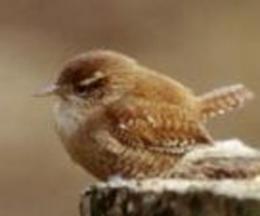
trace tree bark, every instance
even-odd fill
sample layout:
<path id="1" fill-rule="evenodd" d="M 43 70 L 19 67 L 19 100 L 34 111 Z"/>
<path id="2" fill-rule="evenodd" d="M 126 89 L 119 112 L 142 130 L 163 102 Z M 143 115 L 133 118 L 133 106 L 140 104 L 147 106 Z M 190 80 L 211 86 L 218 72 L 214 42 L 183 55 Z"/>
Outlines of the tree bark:
<path id="1" fill-rule="evenodd" d="M 220 181 L 176 180 L 149 179 L 140 181 L 123 181 L 110 182 L 106 184 L 99 184 L 89 190 L 88 193 L 82 196 L 81 205 L 81 216 L 172 216 L 260 216 L 260 183 L 259 179 L 249 180 L 224 180 Z"/>
<path id="2" fill-rule="evenodd" d="M 125 180 L 118 178 L 105 183 L 100 183 L 92 187 L 82 196 L 80 210 L 81 216 L 260 216 L 260 161 L 259 152 L 251 148 L 244 145 L 238 141 L 234 140 L 227 142 L 223 142 L 212 147 L 194 151 L 183 158 L 183 159 L 173 170 L 173 177 L 168 179 L 159 178 L 138 180 Z"/>

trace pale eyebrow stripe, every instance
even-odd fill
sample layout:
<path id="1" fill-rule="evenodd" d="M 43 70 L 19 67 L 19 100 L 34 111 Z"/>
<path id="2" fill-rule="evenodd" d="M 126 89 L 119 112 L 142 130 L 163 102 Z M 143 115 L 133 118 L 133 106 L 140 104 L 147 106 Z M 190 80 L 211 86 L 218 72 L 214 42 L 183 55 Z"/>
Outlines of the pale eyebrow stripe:
<path id="1" fill-rule="evenodd" d="M 100 71 L 96 71 L 98 72 L 95 72 L 94 76 L 90 78 L 87 78 L 80 82 L 80 85 L 86 86 L 92 83 L 105 77 L 105 75 Z"/>

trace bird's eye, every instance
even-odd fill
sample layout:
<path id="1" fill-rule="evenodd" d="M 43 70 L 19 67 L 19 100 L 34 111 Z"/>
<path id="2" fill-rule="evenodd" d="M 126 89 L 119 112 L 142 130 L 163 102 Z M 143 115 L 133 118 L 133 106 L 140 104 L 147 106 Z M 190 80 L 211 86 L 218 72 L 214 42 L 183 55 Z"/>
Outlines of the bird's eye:
<path id="1" fill-rule="evenodd" d="M 87 86 L 81 85 L 75 85 L 74 87 L 74 91 L 77 95 L 81 96 L 84 96 L 87 91 Z"/>
<path id="2" fill-rule="evenodd" d="M 92 79 L 84 80 L 84 82 L 81 82 L 76 85 L 74 85 L 73 89 L 75 94 L 76 94 L 81 97 L 84 97 L 98 91 L 104 86 L 105 80 L 100 78 L 98 79 L 94 78 L 96 79 Z"/>

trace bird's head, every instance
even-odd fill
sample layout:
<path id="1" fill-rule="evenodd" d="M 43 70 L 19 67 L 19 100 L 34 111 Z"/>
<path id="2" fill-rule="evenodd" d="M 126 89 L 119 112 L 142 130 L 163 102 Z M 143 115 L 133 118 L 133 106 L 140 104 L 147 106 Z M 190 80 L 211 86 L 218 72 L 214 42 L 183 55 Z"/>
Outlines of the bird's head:
<path id="1" fill-rule="evenodd" d="M 77 56 L 68 61 L 62 69 L 54 83 L 48 86 L 38 93 L 39 96 L 56 95 L 61 99 L 65 101 L 73 100 L 82 103 L 103 102 L 107 100 L 112 99 L 127 92 L 127 90 L 131 88 L 131 77 L 134 77 L 134 71 L 137 64 L 133 59 L 125 55 L 113 51 L 103 50 L 94 50 Z"/>

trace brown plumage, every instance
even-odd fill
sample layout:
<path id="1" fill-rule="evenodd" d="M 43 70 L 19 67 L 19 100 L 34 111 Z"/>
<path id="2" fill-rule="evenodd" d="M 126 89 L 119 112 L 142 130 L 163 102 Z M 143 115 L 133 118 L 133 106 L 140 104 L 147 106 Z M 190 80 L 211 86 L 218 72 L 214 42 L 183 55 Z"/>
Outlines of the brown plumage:
<path id="1" fill-rule="evenodd" d="M 239 84 L 231 86 L 225 87 L 212 91 L 201 96 L 199 98 L 201 105 L 201 115 L 203 119 L 207 120 L 214 117 L 225 114 L 231 111 L 244 105 L 245 101 L 252 98 L 253 96 L 252 92 L 251 92 L 245 88 L 242 84 Z"/>
<path id="2" fill-rule="evenodd" d="M 58 132 L 62 139 L 68 152 L 75 161 L 98 178 L 104 179 L 112 175 L 121 175 L 125 177 L 147 177 L 158 176 L 162 173 L 172 169 L 176 163 L 181 157 L 192 149 L 202 145 L 211 145 L 213 140 L 205 128 L 205 122 L 212 117 L 242 106 L 244 102 L 252 97 L 252 93 L 241 85 L 232 86 L 198 97 L 193 94 L 191 90 L 171 78 L 145 67 L 129 57 L 114 51 L 94 50 L 70 60 L 63 69 L 54 86 L 47 91 L 58 95 L 59 99 L 55 107 L 55 114 Z"/>

